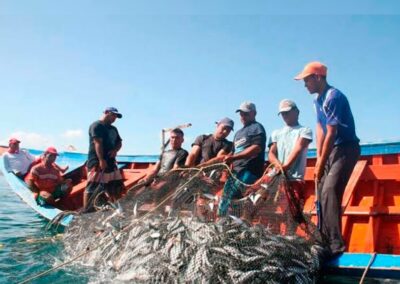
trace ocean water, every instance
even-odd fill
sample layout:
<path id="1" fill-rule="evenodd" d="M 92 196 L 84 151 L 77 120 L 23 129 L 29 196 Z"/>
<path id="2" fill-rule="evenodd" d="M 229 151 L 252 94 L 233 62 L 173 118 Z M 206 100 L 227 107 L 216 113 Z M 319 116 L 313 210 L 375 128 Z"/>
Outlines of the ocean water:
<path id="1" fill-rule="evenodd" d="M 60 238 L 60 231 L 45 231 L 47 221 L 34 212 L 31 208 L 21 201 L 17 195 L 13 193 L 2 175 L 0 173 L 0 283 L 18 283 L 23 281 L 34 275 L 49 269 L 63 261 L 63 247 Z M 68 268 L 58 270 L 31 282 L 32 283 L 87 283 L 87 273 L 82 269 L 74 267 L 66 267 Z"/>
<path id="2" fill-rule="evenodd" d="M 47 221 L 41 217 L 27 205 L 19 199 L 19 197 L 13 192 L 0 172 L 0 284 L 5 283 L 19 283 L 28 279 L 33 276 L 49 270 L 65 261 L 63 251 L 63 246 L 61 238 L 62 230 L 50 231 L 46 230 Z M 76 265 L 68 265 L 36 279 L 28 283 L 73 283 L 75 284 L 91 282 L 94 270 Z M 323 276 L 319 283 L 359 283 L 360 277 L 330 276 Z M 61 165 L 68 164 L 74 167 L 81 163 L 82 157 L 67 157 L 63 156 L 59 161 Z M 368 279 L 363 283 L 398 283 L 397 281 L 388 279 L 384 280 Z"/>

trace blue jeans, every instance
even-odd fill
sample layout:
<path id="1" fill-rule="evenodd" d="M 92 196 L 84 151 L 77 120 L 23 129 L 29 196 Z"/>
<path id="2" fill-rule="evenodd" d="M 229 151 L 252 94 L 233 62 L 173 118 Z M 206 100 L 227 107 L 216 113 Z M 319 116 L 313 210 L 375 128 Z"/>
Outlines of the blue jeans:
<path id="1" fill-rule="evenodd" d="M 232 199 L 240 198 L 242 197 L 242 193 L 245 189 L 245 187 L 237 181 L 231 177 L 229 177 L 223 189 L 222 197 L 219 205 L 218 214 L 220 216 L 224 216 L 226 215 Z M 236 174 L 236 178 L 242 182 L 247 184 L 251 184 L 255 182 L 258 178 L 249 171 L 248 170 L 244 170 Z"/>

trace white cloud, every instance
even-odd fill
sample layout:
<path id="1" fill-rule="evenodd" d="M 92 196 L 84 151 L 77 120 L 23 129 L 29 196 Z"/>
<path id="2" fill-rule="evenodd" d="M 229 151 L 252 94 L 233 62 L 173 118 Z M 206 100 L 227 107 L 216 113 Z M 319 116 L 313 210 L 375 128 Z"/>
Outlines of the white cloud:
<path id="1" fill-rule="evenodd" d="M 8 138 L 1 140 L 0 143 L 2 145 L 8 145 L 8 139 L 12 137 L 17 139 L 21 141 L 21 147 L 24 148 L 37 149 L 41 150 L 46 148 L 46 147 L 54 145 L 54 140 L 52 136 L 45 136 L 37 133 L 21 131 L 17 131 L 10 134 Z"/>
<path id="2" fill-rule="evenodd" d="M 83 131 L 80 129 L 76 129 L 74 130 L 68 130 L 66 131 L 62 134 L 60 135 L 64 138 L 69 139 L 74 139 L 83 137 Z"/>
<path id="3" fill-rule="evenodd" d="M 83 131 L 79 129 L 73 130 L 67 130 L 60 134 L 55 136 L 53 135 L 45 135 L 33 132 L 21 131 L 17 131 L 10 134 L 5 137 L 6 138 L 2 137 L 0 141 L 0 145 L 8 146 L 8 141 L 10 137 L 16 138 L 21 141 L 21 147 L 31 149 L 43 150 L 50 146 L 54 146 L 60 151 L 76 151 L 80 152 L 87 148 L 86 139 L 83 139 Z"/>

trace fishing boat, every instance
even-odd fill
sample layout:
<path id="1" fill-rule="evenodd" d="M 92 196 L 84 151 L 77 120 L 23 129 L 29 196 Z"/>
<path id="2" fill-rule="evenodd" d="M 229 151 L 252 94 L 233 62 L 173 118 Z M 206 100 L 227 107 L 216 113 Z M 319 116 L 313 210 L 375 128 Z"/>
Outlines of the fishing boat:
<path id="1" fill-rule="evenodd" d="M 400 278 L 400 142 L 390 142 L 392 143 L 369 144 L 361 145 L 361 157 L 355 167 L 345 190 L 342 205 L 342 233 L 348 250 L 342 255 L 326 264 L 325 268 L 328 273 L 355 275 L 359 276 L 368 271 L 368 277 Z M 83 162 L 86 156 L 82 154 L 70 153 L 64 153 L 61 157 L 72 157 L 75 164 L 64 177 L 73 179 L 74 188 L 68 197 L 57 202 L 56 207 L 48 206 L 38 206 L 26 184 L 14 175 L 4 171 L 3 161 L 0 161 L 0 168 L 13 191 L 26 203 L 42 216 L 50 220 L 64 210 L 76 210 L 82 207 L 83 192 L 86 184 L 86 174 Z M 119 166 L 123 175 L 125 188 L 132 188 L 142 179 L 156 161 L 158 156 L 119 156 Z M 311 149 L 308 154 L 307 168 L 305 178 L 306 183 L 304 213 L 311 214 L 313 222 L 317 223 L 317 216 L 314 206 L 315 202 L 313 172 L 316 160 L 315 150 Z M 66 226 L 71 222 L 72 216 L 62 219 L 61 224 Z"/>
<path id="2" fill-rule="evenodd" d="M 347 274 L 359 276 L 368 271 L 368 277 L 393 278 L 400 279 L 400 142 L 390 142 L 392 143 L 366 144 L 361 146 L 361 157 L 355 167 L 345 190 L 342 203 L 342 234 L 346 244 L 347 250 L 344 254 L 328 263 L 326 267 L 329 273 Z M 306 200 L 304 211 L 312 211 L 313 221 L 317 221 L 316 213 L 313 209 L 314 195 L 313 169 L 316 161 L 314 149 L 309 154 L 305 179 L 307 185 Z"/>
<path id="3" fill-rule="evenodd" d="M 86 169 L 84 165 L 87 155 L 79 153 L 62 152 L 57 160 L 58 164 L 69 164 L 69 171 L 63 177 L 72 180 L 73 188 L 69 195 L 64 198 L 57 200 L 55 205 L 47 205 L 42 206 L 38 205 L 26 183 L 15 175 L 6 171 L 4 167 L 3 157 L 0 157 L 0 169 L 13 192 L 19 196 L 22 200 L 42 217 L 50 221 L 63 212 L 80 210 L 83 206 L 83 195 L 86 185 Z M 145 174 L 150 167 L 157 160 L 157 156 L 120 156 L 121 161 L 119 167 L 123 175 L 125 188 L 129 188 L 136 184 Z M 73 215 L 67 215 L 58 222 L 65 227 L 72 221 Z M 35 150 L 28 150 L 34 155 L 39 155 L 43 152 Z"/>

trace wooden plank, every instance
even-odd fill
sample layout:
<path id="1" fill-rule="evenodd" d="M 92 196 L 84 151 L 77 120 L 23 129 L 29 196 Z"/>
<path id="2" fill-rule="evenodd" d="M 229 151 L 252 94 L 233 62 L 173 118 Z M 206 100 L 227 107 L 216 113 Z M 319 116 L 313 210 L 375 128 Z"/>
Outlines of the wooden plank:
<path id="1" fill-rule="evenodd" d="M 381 155 L 373 155 L 372 160 L 372 164 L 375 165 L 383 165 L 383 156 Z"/>
<path id="2" fill-rule="evenodd" d="M 356 163 L 356 164 L 351 175 L 349 180 L 346 186 L 342 201 L 342 212 L 344 212 L 349 203 L 350 200 L 353 195 L 356 186 L 367 165 L 367 161 L 365 160 L 361 160 Z"/>
<path id="3" fill-rule="evenodd" d="M 386 165 L 373 165 L 367 166 L 367 168 L 364 173 L 362 177 L 362 179 L 371 180 L 379 179 L 380 180 L 400 180 L 400 165 L 394 164 L 388 164 Z"/>
<path id="4" fill-rule="evenodd" d="M 366 206 L 348 206 L 343 214 L 344 215 L 356 215 L 365 216 L 386 215 L 400 215 L 400 208 L 396 206 L 378 206 L 374 207 Z"/>

